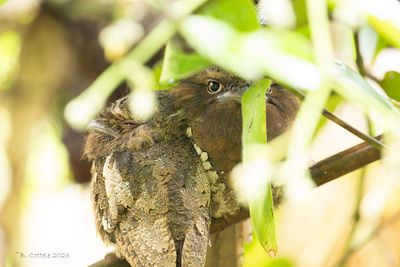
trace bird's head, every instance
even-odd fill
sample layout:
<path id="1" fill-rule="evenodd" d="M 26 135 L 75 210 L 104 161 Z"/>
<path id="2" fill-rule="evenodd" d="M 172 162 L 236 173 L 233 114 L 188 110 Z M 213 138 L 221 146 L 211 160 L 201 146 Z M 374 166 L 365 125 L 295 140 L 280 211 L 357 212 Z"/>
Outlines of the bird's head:
<path id="1" fill-rule="evenodd" d="M 177 108 L 184 110 L 191 126 L 194 140 L 202 149 L 208 153 L 212 162 L 218 170 L 228 171 L 241 160 L 241 132 L 242 124 L 240 103 L 242 95 L 249 86 L 249 83 L 218 68 L 211 67 L 183 81 L 172 90 L 173 95 L 175 96 Z"/>
<path id="2" fill-rule="evenodd" d="M 189 78 L 184 80 L 171 91 L 175 97 L 177 107 L 185 111 L 190 121 L 193 132 L 193 136 L 202 149 L 208 152 L 219 168 L 228 171 L 241 160 L 241 135 L 242 129 L 241 98 L 243 94 L 250 85 L 250 83 L 228 73 L 221 69 L 215 67 L 211 67 Z M 268 139 L 270 140 L 284 132 L 291 124 L 297 112 L 299 105 L 299 100 L 287 90 L 274 83 L 270 88 L 266 95 L 267 123 L 267 129 Z"/>
<path id="3" fill-rule="evenodd" d="M 183 80 L 172 90 L 176 98 L 176 103 L 179 108 L 185 109 L 189 118 L 196 120 L 203 118 L 208 115 L 218 115 L 215 113 L 228 109 L 240 109 L 240 103 L 242 95 L 249 86 L 251 84 L 216 67 L 211 67 L 191 77 Z"/>

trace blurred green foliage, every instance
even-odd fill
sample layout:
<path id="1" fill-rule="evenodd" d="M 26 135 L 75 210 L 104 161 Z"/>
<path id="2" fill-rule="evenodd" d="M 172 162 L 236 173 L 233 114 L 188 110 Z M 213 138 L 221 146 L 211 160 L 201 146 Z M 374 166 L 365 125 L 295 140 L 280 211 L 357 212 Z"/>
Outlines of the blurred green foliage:
<path id="1" fill-rule="evenodd" d="M 0 33 L 0 91 L 7 89 L 11 86 L 15 79 L 18 69 L 18 61 L 19 53 L 21 45 L 21 39 L 19 33 L 12 30 L 8 30 Z"/>
<path id="2" fill-rule="evenodd" d="M 129 75 L 125 67 L 143 63 L 160 48 L 166 45 L 162 67 L 157 66 L 155 72 L 162 85 L 175 82 L 192 74 L 210 65 L 217 65 L 245 79 L 256 81 L 266 76 L 286 86 L 291 90 L 300 90 L 306 92 L 306 104 L 309 97 L 320 107 L 335 108 L 342 99 L 360 107 L 368 114 L 372 112 L 379 118 L 387 121 L 387 130 L 396 132 L 400 127 L 399 112 L 386 97 L 381 95 L 354 67 L 358 62 L 350 62 L 351 68 L 332 57 L 333 52 L 322 44 L 330 45 L 329 23 L 337 19 L 335 13 L 339 5 L 338 1 L 325 2 L 296 0 L 292 2 L 292 7 L 296 15 L 297 27 L 293 29 L 275 28 L 268 26 L 268 17 L 264 28 L 258 23 L 256 6 L 249 0 L 211 0 L 205 4 L 201 1 L 177 1 L 182 11 L 177 19 L 171 19 L 167 16 L 123 59 L 115 63 L 99 77 L 90 90 L 101 92 L 99 103 L 103 103 L 114 87 Z M 244 130 L 243 135 L 243 153 L 245 162 L 251 143 L 266 143 L 264 94 L 270 83 L 263 80 L 247 91 L 242 101 Z M 338 48 L 349 47 L 356 49 L 353 33 L 357 33 L 360 26 L 371 26 L 375 34 L 389 45 L 400 47 L 400 33 L 396 19 L 387 20 L 379 16 L 373 9 L 365 7 L 359 10 L 350 10 L 351 15 L 358 20 L 352 25 L 347 25 L 341 21 L 348 33 Z M 250 201 L 251 217 L 256 234 L 265 250 L 270 251 L 276 250 L 271 192 L 270 187 L 266 187 L 260 197 Z M 390 97 L 398 98 L 398 73 L 387 75 L 382 83 Z M 303 122 L 311 121 L 308 125 L 311 139 L 318 130 L 318 114 L 309 121 L 304 112 L 297 120 Z M 171 38 L 178 32 L 194 51 L 188 52 Z M 289 171 L 290 175 L 295 176 L 306 171 L 305 162 L 298 162 L 299 167 Z M 287 261 L 279 261 L 264 266 L 291 266 Z M 79 111 L 70 106 L 68 115 Z M 89 101 L 82 96 L 81 106 Z M 327 96 L 332 92 L 336 94 L 328 100 Z M 308 139 L 302 144 L 308 149 Z M 105 84 L 108 89 L 97 89 Z M 98 111 L 100 105 L 91 111 Z M 309 137 L 297 136 L 301 139 Z M 326 50 L 330 53 L 320 53 Z M 353 55 L 349 60 L 355 60 Z M 72 115 L 69 120 L 74 120 Z M 366 66 L 357 65 L 362 68 Z"/>
<path id="3" fill-rule="evenodd" d="M 240 31 L 251 31 L 259 29 L 260 25 L 258 21 L 256 13 L 256 9 L 252 1 L 248 0 L 215 0 L 208 3 L 208 4 L 198 10 L 197 14 L 209 16 L 226 22 Z"/>
<path id="4" fill-rule="evenodd" d="M 122 81 L 127 80 L 133 90 L 142 87 L 149 90 L 153 89 L 155 78 L 160 82 L 157 89 L 169 87 L 178 81 L 210 65 L 217 65 L 245 79 L 254 80 L 254 86 L 243 96 L 243 160 L 248 161 L 251 157 L 250 145 L 257 143 L 266 144 L 265 114 L 264 95 L 271 82 L 265 76 L 286 86 L 291 90 L 301 90 L 307 96 L 310 91 L 317 92 L 323 87 L 321 83 L 326 77 L 329 82 L 328 89 L 333 91 L 329 100 L 316 97 L 316 104 L 325 107 L 331 111 L 344 101 L 361 107 L 367 116 L 372 113 L 378 115 L 369 119 L 387 123 L 388 127 L 384 130 L 396 132 L 400 127 L 398 109 L 391 104 L 390 98 L 400 101 L 400 73 L 396 71 L 386 72 L 383 79 L 373 77 L 388 96 L 383 95 L 362 76 L 371 74 L 371 67 L 358 65 L 356 61 L 344 64 L 326 55 L 331 65 L 328 72 L 322 75 L 321 66 L 316 63 L 315 51 L 320 48 L 311 37 L 316 33 L 311 29 L 324 30 L 318 23 L 310 22 L 310 6 L 314 2 L 303 0 L 291 0 L 297 24 L 294 28 L 275 28 L 268 25 L 268 17 L 264 27 L 258 21 L 256 4 L 249 0 L 178 0 L 176 6 L 180 6 L 183 11 L 177 16 L 163 5 L 159 9 L 166 14 L 160 18 L 159 22 L 129 54 L 114 63 L 74 102 L 79 104 L 69 106 L 66 113 L 67 119 L 79 129 L 84 129 L 87 123 L 103 106 L 107 98 Z M 340 1 L 330 0 L 325 10 L 329 15 L 329 22 L 339 23 L 351 34 L 346 36 L 336 36 L 343 42 L 340 47 L 360 48 L 355 46 L 354 36 L 367 29 L 369 37 L 361 40 L 360 46 L 370 46 L 369 52 L 361 55 L 373 62 L 382 50 L 389 48 L 399 53 L 400 43 L 400 15 L 389 17 L 382 16 L 379 12 L 365 5 L 359 8 L 347 9 L 351 18 L 357 18 L 355 24 L 350 25 L 345 21 L 341 21 L 337 15 Z M 270 186 L 266 186 L 258 198 L 250 199 L 249 204 L 254 230 L 258 239 L 246 247 L 246 266 L 294 266 L 285 259 L 268 260 L 264 251 L 276 251 L 275 226 Z M 20 51 L 22 44 L 20 31 L 0 28 L 0 95 L 10 88 L 18 76 Z M 44 158 L 51 162 L 53 146 L 60 150 L 61 145 L 58 141 L 60 133 L 47 129 L 48 135 L 32 144 L 40 147 L 42 154 L 38 154 L 29 159 L 28 168 L 32 174 L 37 173 L 45 180 L 52 180 L 55 175 L 67 171 L 49 168 L 45 165 L 40 165 L 35 159 Z M 94 5 L 94 1 L 70 1 L 73 17 L 84 17 L 88 14 L 107 17 L 127 16 L 123 7 L 112 14 L 100 5 Z M 158 62 L 153 68 L 154 76 L 144 64 L 164 46 L 165 50 L 162 62 Z M 379 2 L 383 9 L 389 10 L 394 1 Z M 66 151 L 55 157 L 66 165 Z M 319 131 L 327 120 L 321 118 L 313 136 Z M 25 24 L 30 23 L 35 16 L 31 14 L 28 19 L 23 20 Z M 356 68 L 365 68 L 368 72 L 360 74 Z M 176 41 L 173 37 L 179 34 L 184 41 Z M 69 1 L 52 1 L 55 6 Z M 154 6 L 160 5 L 161 1 L 152 1 Z M 0 0 L 0 5 L 5 4 L 7 0 Z M 293 177 L 299 173 L 292 173 Z M 261 242 L 261 246 L 255 242 Z"/>
<path id="5" fill-rule="evenodd" d="M 388 44 L 398 47 L 400 47 L 400 26 L 395 24 L 393 21 L 386 21 L 378 18 L 374 16 L 370 16 L 369 15 L 368 20 L 370 24 Z"/>
<path id="6" fill-rule="evenodd" d="M 175 42 L 171 41 L 167 43 L 165 50 L 163 60 L 162 71 L 159 80 L 161 84 L 166 84 L 166 85 L 175 83 L 179 79 L 185 78 L 205 68 L 211 64 L 208 60 L 206 60 L 201 56 L 197 53 L 186 53 L 181 49 L 178 46 Z"/>
<path id="7" fill-rule="evenodd" d="M 390 71 L 385 74 L 385 76 L 383 80 L 382 79 L 381 85 L 389 97 L 394 99 L 398 101 L 400 101 L 400 73 L 399 73 L 395 71 Z"/>

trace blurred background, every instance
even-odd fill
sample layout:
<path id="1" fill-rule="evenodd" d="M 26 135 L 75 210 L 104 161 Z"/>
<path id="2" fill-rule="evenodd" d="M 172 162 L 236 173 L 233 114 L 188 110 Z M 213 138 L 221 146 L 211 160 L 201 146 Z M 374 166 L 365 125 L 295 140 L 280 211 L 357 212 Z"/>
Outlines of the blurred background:
<path id="1" fill-rule="evenodd" d="M 95 231 L 89 191 L 90 163 L 81 158 L 85 132 L 73 130 L 64 118 L 64 107 L 89 86 L 110 63 L 122 57 L 153 28 L 163 15 L 163 9 L 170 1 L 144 0 L 0 0 L 0 237 L 0 267 L 86 266 L 100 260 L 110 249 L 103 245 Z M 400 190 L 396 187 L 389 187 L 382 181 L 384 175 L 379 162 L 371 165 L 365 171 L 357 171 L 312 191 L 302 201 L 286 202 L 277 210 L 277 217 L 280 266 L 400 266 Z M 357 16 L 369 1 L 329 1 L 333 19 L 330 25 L 335 57 L 356 68 L 356 56 L 353 39 L 353 28 L 359 26 L 364 58 L 363 66 L 376 86 L 383 81 L 397 80 L 397 90 L 391 92 L 400 96 L 400 51 Z M 264 19 L 272 26 L 289 28 L 308 35 L 305 1 L 277 1 L 265 1 Z M 312 144 L 312 160 L 311 164 L 360 142 L 360 140 L 331 123 L 325 123 Z M 335 97 L 329 108 L 359 130 L 367 131 L 371 128 L 361 110 Z M 245 266 L 268 266 L 270 261 L 257 243 L 245 244 Z M 108 103 L 131 92 L 126 84 L 122 84 L 107 99 Z M 391 1 L 393 9 L 385 9 L 376 2 L 374 8 L 386 14 L 400 14 L 399 2 Z M 147 62 L 147 66 L 154 68 L 156 77 L 162 54 L 161 50 Z M 362 203 L 358 205 L 361 176 L 365 177 L 362 187 Z M 54 259 L 43 258 L 45 253 L 56 254 Z M 384 186 L 385 198 L 380 195 Z"/>

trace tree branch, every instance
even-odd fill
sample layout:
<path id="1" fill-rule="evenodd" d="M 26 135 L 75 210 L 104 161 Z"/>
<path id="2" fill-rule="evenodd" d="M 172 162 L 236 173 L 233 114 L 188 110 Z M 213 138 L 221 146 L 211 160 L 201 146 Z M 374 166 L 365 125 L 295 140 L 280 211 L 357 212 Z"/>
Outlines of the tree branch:
<path id="1" fill-rule="evenodd" d="M 310 167 L 311 176 L 316 185 L 318 186 L 322 185 L 339 177 L 369 164 L 379 159 L 382 153 L 370 145 L 364 142 L 359 144 L 323 160 Z M 381 140 L 383 136 L 378 136 L 377 139 Z"/>
<path id="2" fill-rule="evenodd" d="M 334 180 L 339 177 L 365 166 L 380 159 L 381 153 L 377 149 L 365 142 L 362 143 L 322 160 L 309 168 L 313 180 L 317 186 L 320 186 Z M 211 227 L 211 233 L 216 233 L 232 225 L 248 218 L 250 214 L 246 208 L 242 208 L 237 214 L 228 218 L 221 218 L 213 220 Z M 129 267 L 129 265 L 126 261 L 118 259 L 114 254 L 107 254 L 104 259 L 97 262 L 88 267 Z M 375 139 L 381 140 L 383 136 L 379 136 Z"/>

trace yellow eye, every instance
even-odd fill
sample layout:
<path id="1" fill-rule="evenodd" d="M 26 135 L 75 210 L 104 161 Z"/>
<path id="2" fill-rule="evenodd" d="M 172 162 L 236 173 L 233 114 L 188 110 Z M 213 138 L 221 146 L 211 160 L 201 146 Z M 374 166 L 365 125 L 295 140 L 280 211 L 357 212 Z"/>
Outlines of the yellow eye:
<path id="1" fill-rule="evenodd" d="M 209 80 L 208 85 L 208 91 L 210 94 L 214 94 L 218 92 L 222 89 L 222 85 L 217 81 L 213 80 Z"/>

